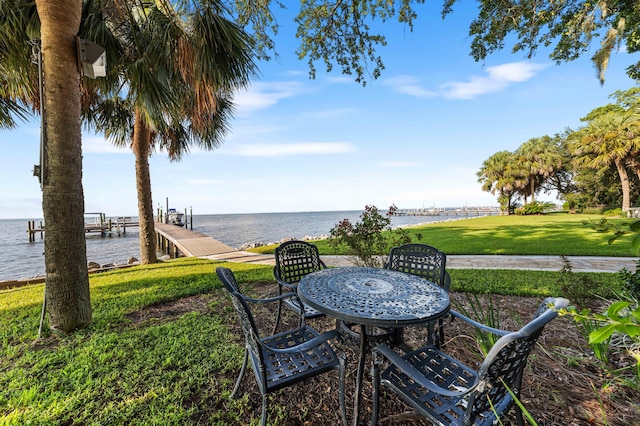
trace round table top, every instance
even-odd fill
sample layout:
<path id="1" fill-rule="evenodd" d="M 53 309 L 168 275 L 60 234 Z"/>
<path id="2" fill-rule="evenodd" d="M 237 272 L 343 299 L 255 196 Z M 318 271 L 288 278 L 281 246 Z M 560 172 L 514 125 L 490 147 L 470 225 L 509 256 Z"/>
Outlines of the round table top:
<path id="1" fill-rule="evenodd" d="M 360 324 L 380 326 L 407 325 L 431 321 L 445 315 L 449 310 L 450 300 L 446 291 L 436 284 L 416 276 L 396 271 L 377 268 L 343 267 L 326 269 L 306 275 L 298 285 L 298 295 L 302 301 L 317 310 L 335 318 Z"/>

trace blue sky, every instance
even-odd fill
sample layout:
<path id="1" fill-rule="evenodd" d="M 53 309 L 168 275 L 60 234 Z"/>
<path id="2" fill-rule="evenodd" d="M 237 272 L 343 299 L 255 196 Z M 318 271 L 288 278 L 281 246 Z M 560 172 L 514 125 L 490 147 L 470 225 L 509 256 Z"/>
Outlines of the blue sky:
<path id="1" fill-rule="evenodd" d="M 170 162 L 164 153 L 156 153 L 150 160 L 154 207 L 164 206 L 166 198 L 176 209 L 192 208 L 194 214 L 360 210 L 369 203 L 385 209 L 393 203 L 400 208 L 478 206 L 497 205 L 495 196 L 482 191 L 476 175 L 483 161 L 499 150 L 514 150 L 528 139 L 579 127 L 581 118 L 596 107 L 610 103 L 609 94 L 634 86 L 623 70 L 638 58 L 623 51 L 613 55 L 604 87 L 599 84 L 588 54 L 574 62 L 556 65 L 542 49 L 531 61 L 506 49 L 477 64 L 469 55 L 468 24 L 472 16 L 462 6 L 443 22 L 435 8 L 422 8 L 413 32 L 403 25 L 391 22 L 382 27 L 389 44 L 379 50 L 386 67 L 379 79 L 369 81 L 365 88 L 335 69 L 329 74 L 319 62 L 316 80 L 309 80 L 307 63 L 297 59 L 294 21 L 280 18 L 281 31 L 275 42 L 280 59 L 258 64 L 261 74 L 248 90 L 236 95 L 237 112 L 223 146 L 212 152 L 194 150 L 179 163 Z M 129 150 L 113 148 L 101 135 L 83 134 L 83 181 L 86 212 L 104 212 L 109 216 L 137 214 L 134 157 Z M 42 218 L 40 186 L 31 169 L 38 162 L 39 117 L 12 131 L 0 131 L 0 178 L 5 185 L 0 186 L 0 218 Z M 553 194 L 540 198 L 555 201 Z"/>

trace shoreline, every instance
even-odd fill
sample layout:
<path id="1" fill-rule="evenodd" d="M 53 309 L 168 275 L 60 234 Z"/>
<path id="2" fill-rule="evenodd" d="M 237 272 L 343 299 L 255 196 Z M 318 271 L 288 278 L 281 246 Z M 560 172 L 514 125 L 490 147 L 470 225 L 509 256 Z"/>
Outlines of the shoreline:
<path id="1" fill-rule="evenodd" d="M 289 236 L 283 237 L 277 241 L 269 242 L 261 241 L 252 243 L 248 242 L 243 244 L 239 247 L 235 247 L 238 251 L 242 251 L 251 248 L 280 244 L 287 240 L 298 239 L 311 242 L 330 238 L 328 233 L 313 236 L 293 237 Z M 45 275 L 31 275 L 33 276 L 5 279 L 0 278 L 0 290 L 27 285 L 43 283 L 45 280 Z M 423 227 L 432 224 L 484 217 L 489 215 L 479 215 L 475 216 L 465 216 L 447 217 L 440 220 L 422 222 L 414 224 L 397 225 L 393 229 L 402 228 L 408 228 Z M 129 266 L 133 266 L 126 263 L 108 262 L 103 262 L 100 266 L 89 269 L 89 274 L 123 268 Z M 91 264 L 93 263 L 90 259 L 87 263 Z M 135 256 L 139 256 L 138 252 Z"/>

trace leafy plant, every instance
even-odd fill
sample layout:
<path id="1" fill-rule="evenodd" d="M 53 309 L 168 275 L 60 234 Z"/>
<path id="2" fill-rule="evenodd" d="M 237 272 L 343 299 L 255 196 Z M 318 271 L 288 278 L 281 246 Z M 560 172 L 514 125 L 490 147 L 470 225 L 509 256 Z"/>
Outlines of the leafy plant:
<path id="1" fill-rule="evenodd" d="M 601 324 L 597 319 L 589 317 L 589 313 L 588 310 L 583 310 L 580 315 L 584 316 L 574 318 L 579 325 L 582 334 L 587 339 L 595 357 L 599 360 L 606 363 L 609 357 L 609 349 L 611 341 L 611 336 L 601 341 L 596 342 L 591 340 L 590 335 L 600 328 Z"/>
<path id="2" fill-rule="evenodd" d="M 585 306 L 589 300 L 593 298 L 593 290 L 596 284 L 593 280 L 584 274 L 580 275 L 573 272 L 573 269 L 569 260 L 566 256 L 560 256 L 563 263 L 558 281 L 562 292 L 562 295 L 580 306 Z"/>
<path id="3" fill-rule="evenodd" d="M 612 234 L 608 241 L 610 245 L 623 236 L 629 234 L 635 234 L 631 242 L 633 253 L 639 256 L 640 252 L 640 221 L 638 220 L 631 222 L 623 222 L 619 223 L 610 221 L 604 218 L 596 222 L 582 222 L 586 225 L 589 225 L 593 229 L 600 233 L 608 233 Z"/>
<path id="4" fill-rule="evenodd" d="M 493 304 L 491 292 L 487 294 L 488 298 L 488 305 L 485 309 L 476 293 L 464 292 L 469 309 L 459 302 L 453 301 L 457 309 L 464 315 L 480 323 L 496 329 L 500 329 L 500 311 Z M 500 336 L 475 328 L 475 331 L 477 344 L 483 356 L 486 356 L 495 343 L 499 340 Z"/>
<path id="5" fill-rule="evenodd" d="M 634 373 L 635 377 L 634 382 L 630 384 L 635 387 L 640 386 L 640 307 L 637 302 L 630 300 L 619 300 L 610 304 L 606 310 L 599 314 L 595 314 L 586 309 L 578 311 L 574 308 L 565 309 L 560 311 L 560 315 L 569 315 L 587 331 L 588 343 L 594 351 L 594 355 L 603 362 L 607 361 L 614 337 L 618 335 L 624 337 L 617 340 L 617 345 L 622 346 L 636 362 Z"/>
<path id="6" fill-rule="evenodd" d="M 334 248 L 344 248 L 351 261 L 358 266 L 373 267 L 381 267 L 386 263 L 390 249 L 395 246 L 411 242 L 411 238 L 407 231 L 401 228 L 391 228 L 391 218 L 396 212 L 398 208 L 394 205 L 390 206 L 386 214 L 382 215 L 376 206 L 366 205 L 364 212 L 360 215 L 361 221 L 352 224 L 348 219 L 343 219 L 331 229 L 329 243 Z M 418 240 L 422 235 L 418 234 Z"/>
<path id="7" fill-rule="evenodd" d="M 632 272 L 624 268 L 618 272 L 618 276 L 619 276 L 623 284 L 623 288 L 633 299 L 638 300 L 640 299 L 640 261 L 637 261 L 636 266 L 636 270 Z"/>

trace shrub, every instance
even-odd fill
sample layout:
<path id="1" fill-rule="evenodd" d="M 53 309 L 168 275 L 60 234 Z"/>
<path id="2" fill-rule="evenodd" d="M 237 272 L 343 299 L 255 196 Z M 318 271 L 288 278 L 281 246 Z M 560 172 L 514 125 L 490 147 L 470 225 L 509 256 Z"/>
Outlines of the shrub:
<path id="1" fill-rule="evenodd" d="M 395 246 L 411 242 L 411 238 L 407 232 L 401 228 L 392 229 L 391 224 L 391 218 L 398 209 L 395 205 L 390 206 L 388 212 L 383 216 L 375 205 L 367 205 L 364 212 L 360 215 L 361 221 L 353 224 L 347 219 L 340 221 L 330 232 L 329 244 L 335 248 L 344 247 L 350 260 L 358 266 L 373 267 L 382 267 L 386 262 L 390 249 Z M 416 238 L 422 239 L 419 233 Z"/>
<path id="2" fill-rule="evenodd" d="M 631 298 L 636 300 L 640 300 L 640 261 L 637 261 L 636 266 L 636 270 L 632 272 L 624 268 L 618 272 L 618 275 L 621 280 L 623 284 L 623 289 Z"/>
<path id="3" fill-rule="evenodd" d="M 606 217 L 626 217 L 626 214 L 624 214 L 621 208 L 615 208 L 613 209 L 605 210 L 603 214 Z"/>
<path id="4" fill-rule="evenodd" d="M 558 281 L 562 292 L 562 295 L 580 306 L 587 306 L 593 298 L 593 288 L 595 287 L 595 283 L 586 276 L 574 273 L 569 259 L 565 256 L 560 256 L 563 263 Z"/>
<path id="5" fill-rule="evenodd" d="M 597 215 L 602 214 L 603 210 L 602 208 L 592 207 L 588 208 L 584 208 L 581 212 L 581 213 L 591 215 Z"/>
<path id="6" fill-rule="evenodd" d="M 555 205 L 550 202 L 542 202 L 534 201 L 524 205 L 521 209 L 517 209 L 517 214 L 530 215 L 536 215 L 543 214 L 547 210 L 552 209 Z"/>

